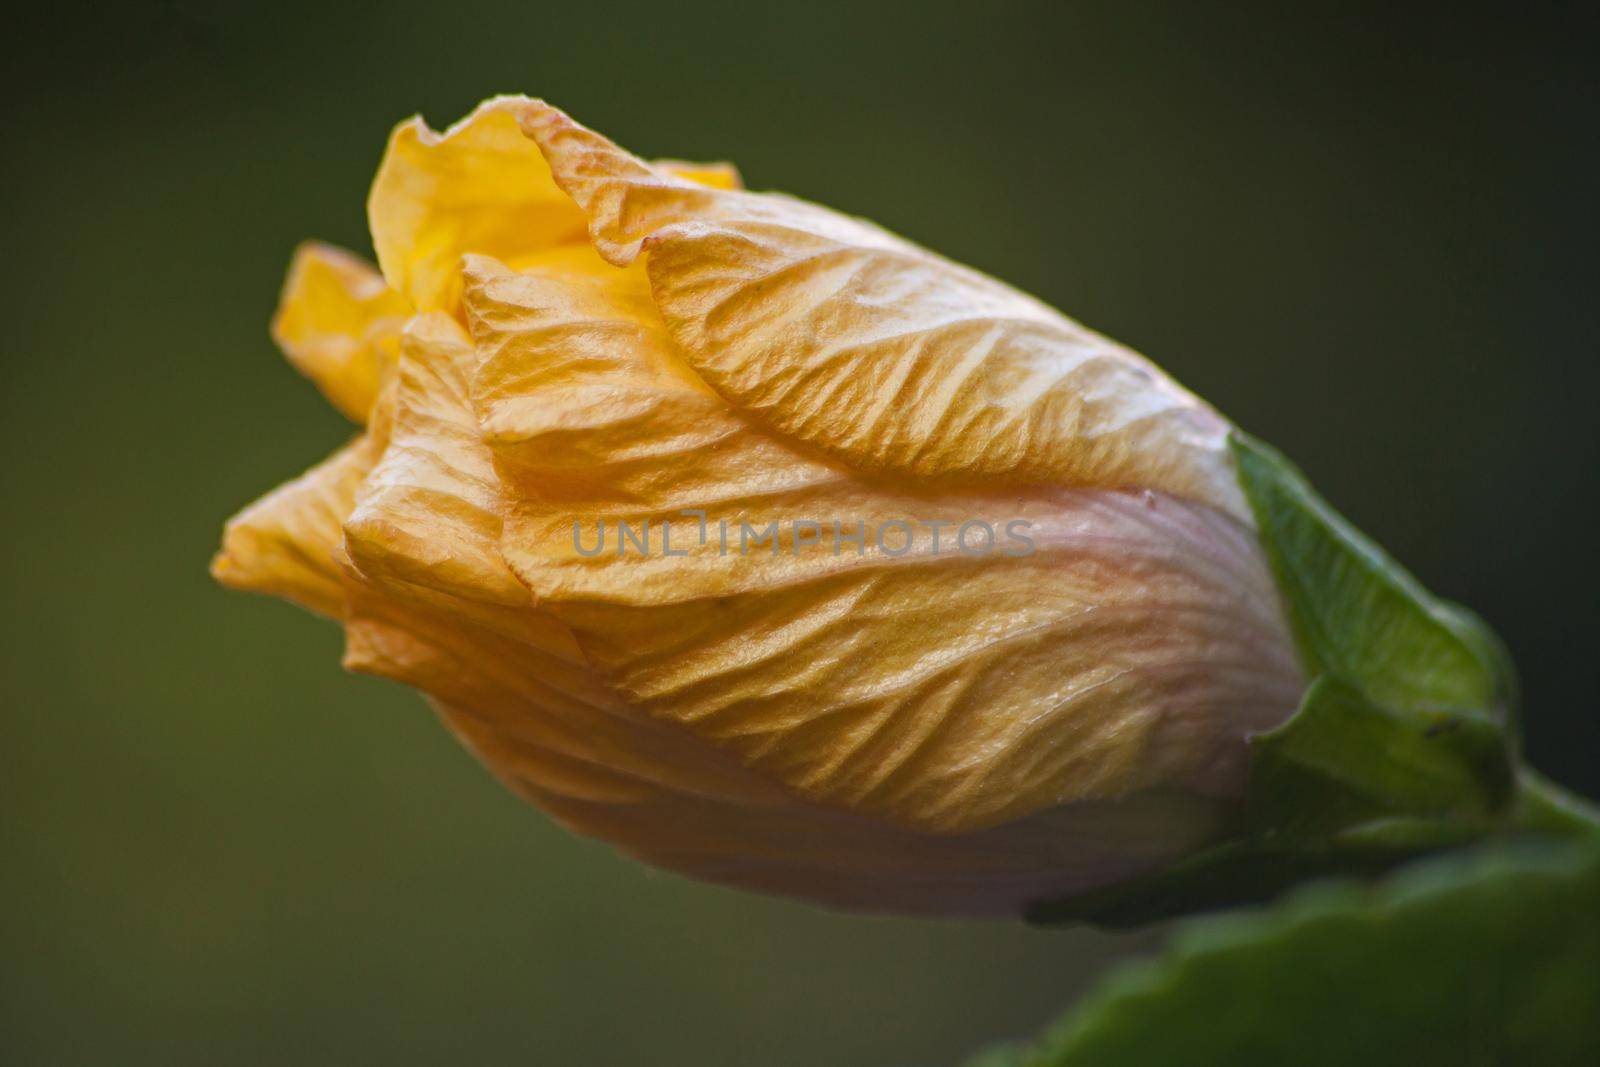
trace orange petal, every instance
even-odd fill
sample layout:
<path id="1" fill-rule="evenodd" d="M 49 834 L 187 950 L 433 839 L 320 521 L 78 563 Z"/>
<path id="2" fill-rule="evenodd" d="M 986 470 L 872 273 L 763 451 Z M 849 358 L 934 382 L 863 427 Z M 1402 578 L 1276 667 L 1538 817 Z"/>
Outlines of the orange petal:
<path id="1" fill-rule="evenodd" d="M 517 272 L 476 256 L 468 260 L 464 305 L 481 361 L 474 378 L 474 401 L 507 499 L 501 554 L 541 604 L 567 622 L 586 656 L 654 717 L 682 725 L 812 801 L 877 814 L 906 826 L 949 833 L 977 830 L 1062 804 L 1109 798 L 1166 784 L 1224 796 L 1241 788 L 1245 733 L 1281 722 L 1299 695 L 1300 675 L 1265 561 L 1249 530 L 1229 515 L 1164 494 L 1075 489 L 926 491 L 873 480 L 796 448 L 746 420 L 686 372 L 636 270 L 549 264 Z M 908 519 L 916 535 L 906 552 L 879 539 L 860 550 L 800 545 L 792 530 L 798 517 L 878 531 Z M 1022 521 L 1037 547 L 1029 556 L 961 554 L 954 543 L 960 523 L 977 520 L 997 532 Z M 654 526 L 647 552 L 618 548 L 615 522 Z M 786 522 L 776 543 L 746 552 L 742 532 Z M 612 540 L 593 552 L 599 522 L 611 524 Z M 942 554 L 931 535 L 930 520 L 944 522 Z M 706 537 L 683 509 L 705 512 Z"/>
<path id="2" fill-rule="evenodd" d="M 1152 489 L 1210 504 L 1250 524 L 1226 444 L 1228 423 L 1142 357 L 994 279 L 950 262 L 868 223 L 783 195 L 709 189 L 688 183 L 645 163 L 546 104 L 531 102 L 517 107 L 522 128 L 544 151 L 556 181 L 587 214 L 595 247 L 612 263 L 627 264 L 644 248 L 652 291 L 673 339 L 696 370 L 744 413 L 860 469 L 935 481 Z"/>
<path id="3" fill-rule="evenodd" d="M 344 524 L 345 546 L 353 566 L 368 579 L 392 590 L 433 591 L 438 595 L 474 605 L 484 622 L 498 618 L 514 629 L 522 626 L 531 603 L 526 590 L 507 569 L 498 552 L 500 525 L 498 486 L 467 402 L 465 379 L 475 358 L 465 331 L 446 315 L 434 313 L 419 316 L 408 325 L 402 341 L 387 451 L 368 477 Z"/>
<path id="4" fill-rule="evenodd" d="M 681 732 L 636 714 L 589 666 L 558 619 L 539 609 L 497 556 L 502 503 L 464 394 L 473 354 L 459 328 L 445 315 L 424 315 L 410 324 L 404 341 L 387 453 L 365 480 L 344 528 L 349 574 L 346 665 L 415 686 L 495 730 L 527 756 L 523 772 L 544 795 L 634 804 L 663 794 L 686 793 L 743 802 L 780 792 Z"/>
<path id="5" fill-rule="evenodd" d="M 365 433 L 296 480 L 289 482 L 241 511 L 226 523 L 222 549 L 212 560 L 211 573 L 220 583 L 232 588 L 284 597 L 326 617 L 343 618 L 345 599 L 342 574 L 333 557 L 342 539 L 341 525 L 353 506 L 358 486 L 376 461 L 383 445 Z"/>

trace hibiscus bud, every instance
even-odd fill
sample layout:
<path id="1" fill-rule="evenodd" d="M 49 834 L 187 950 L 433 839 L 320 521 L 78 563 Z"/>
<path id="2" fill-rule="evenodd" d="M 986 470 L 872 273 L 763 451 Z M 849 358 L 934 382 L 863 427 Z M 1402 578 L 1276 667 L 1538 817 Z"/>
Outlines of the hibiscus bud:
<path id="1" fill-rule="evenodd" d="M 931 913 L 1011 913 L 1169 868 L 1235 831 L 1251 774 L 1251 738 L 1285 724 L 1328 664 L 1308 650 L 1306 616 L 1278 584 L 1292 568 L 1274 548 L 1230 423 L 1143 358 L 1021 293 L 867 223 L 784 195 L 743 192 L 731 167 L 642 161 L 540 101 L 494 99 L 441 136 L 414 119 L 396 128 L 368 201 L 379 270 L 317 243 L 297 252 L 273 332 L 292 361 L 365 430 L 349 446 L 232 519 L 213 571 L 226 585 L 281 594 L 344 623 L 347 665 L 422 689 L 457 735 L 511 787 L 567 826 L 651 863 L 701 878 L 854 908 Z"/>

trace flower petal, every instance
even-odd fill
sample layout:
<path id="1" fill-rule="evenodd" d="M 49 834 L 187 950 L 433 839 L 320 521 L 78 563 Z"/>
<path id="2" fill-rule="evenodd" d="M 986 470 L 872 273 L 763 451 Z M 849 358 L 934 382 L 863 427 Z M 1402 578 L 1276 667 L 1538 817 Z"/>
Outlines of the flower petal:
<path id="1" fill-rule="evenodd" d="M 354 421 L 365 424 L 387 373 L 395 362 L 399 333 L 409 313 L 407 302 L 391 290 L 376 269 L 347 251 L 319 242 L 304 242 L 294 253 L 271 328 L 272 335 L 293 365 L 314 382 L 331 404 Z"/>
<path id="2" fill-rule="evenodd" d="M 552 689 L 539 661 L 501 638 L 440 616 L 363 605 L 359 595 L 346 664 L 424 689 L 456 736 L 504 782 L 574 832 L 597 838 L 643 861 L 698 878 L 855 909 L 933 914 L 1014 915 L 1020 902 L 1064 895 L 1158 867 L 1209 839 L 1220 827 L 1226 807 L 1163 791 L 1063 808 L 972 834 L 932 835 L 910 831 L 872 817 L 810 805 L 722 757 L 684 731 L 606 706 L 604 696 L 588 704 Z"/>
<path id="3" fill-rule="evenodd" d="M 585 217 L 553 181 L 547 162 L 519 131 L 514 110 L 527 101 L 508 97 L 486 101 L 467 117 L 440 135 L 417 116 L 395 128 L 368 198 L 368 215 L 378 262 L 391 287 L 408 297 L 420 311 L 452 309 L 459 291 L 458 266 L 463 254 L 479 253 L 514 262 L 523 256 L 584 238 Z M 728 164 L 692 164 L 672 162 L 661 166 L 688 181 L 721 188 L 738 188 L 738 173 Z"/>
<path id="4" fill-rule="evenodd" d="M 850 812 L 796 802 L 727 803 L 686 795 L 623 805 L 550 790 L 541 755 L 504 730 L 460 709 L 441 705 L 441 714 L 464 744 L 511 787 L 573 831 L 603 840 L 643 862 L 712 882 L 856 910 L 928 915 L 1014 916 L 1023 903 L 1062 897 L 1162 867 L 1215 837 L 1227 808 L 1175 793 L 1146 793 L 1117 800 L 1068 805 L 997 827 L 966 834 L 925 834 Z"/>
<path id="5" fill-rule="evenodd" d="M 333 556 L 342 538 L 341 524 L 352 508 L 358 486 L 376 461 L 383 445 L 365 433 L 296 480 L 289 482 L 241 511 L 226 523 L 221 551 L 212 559 L 211 574 L 229 588 L 281 596 L 319 614 L 337 619 L 344 616 L 345 598 L 342 576 Z"/>
<path id="6" fill-rule="evenodd" d="M 465 378 L 476 359 L 464 331 L 448 316 L 433 312 L 413 319 L 403 336 L 387 450 L 370 473 L 344 523 L 344 544 L 351 563 L 365 578 L 391 589 L 431 590 L 462 610 L 469 604 L 481 623 L 507 625 L 524 637 L 530 598 L 498 554 L 500 496 L 486 450 L 482 445 L 466 397 Z"/>
<path id="7" fill-rule="evenodd" d="M 537 606 L 498 555 L 504 505 L 465 394 L 474 354 L 459 326 L 441 313 L 415 319 L 404 338 L 387 451 L 366 478 L 343 526 L 349 578 L 348 667 L 406 682 L 447 703 L 469 709 L 514 736 L 557 737 L 566 756 L 588 760 L 631 781 L 671 782 L 676 790 L 717 792 L 725 774 L 705 764 L 733 765 L 667 728 L 634 715 L 588 665 L 563 623 Z M 749 785 L 741 772 L 735 796 L 746 797 Z"/>
<path id="8" fill-rule="evenodd" d="M 698 188 L 636 158 L 547 105 L 533 101 L 517 107 L 520 124 L 549 160 L 555 180 L 586 213 L 596 248 L 610 261 L 623 266 L 645 250 L 652 291 L 672 337 L 705 380 L 748 415 L 862 469 L 929 480 L 1153 489 L 1212 505 L 1251 523 L 1226 447 L 1227 422 L 1135 353 L 1075 323 L 1038 301 L 866 223 L 787 196 Z"/>
<path id="9" fill-rule="evenodd" d="M 1060 805 L 1111 798 L 1166 784 L 1227 796 L 1242 786 L 1245 733 L 1277 724 L 1293 709 L 1302 681 L 1265 561 L 1250 531 L 1230 515 L 1165 494 L 1055 488 L 932 492 L 873 480 L 799 449 L 744 418 L 685 371 L 635 269 L 508 268 L 475 256 L 468 259 L 464 305 L 480 360 L 473 398 L 508 499 L 501 553 L 542 605 L 566 621 L 586 656 L 651 716 L 683 725 L 812 801 L 876 814 L 907 827 L 949 833 L 975 831 Z M 880 543 L 839 552 L 798 544 L 791 520 L 802 517 L 876 530 L 903 521 L 916 535 L 904 553 Z M 683 523 L 675 550 L 586 552 L 574 539 L 616 520 Z M 1018 557 L 996 550 L 972 559 L 951 543 L 961 522 L 984 521 L 995 531 L 1014 520 L 1027 523 L 1037 551 Z M 756 552 L 722 546 L 722 528 L 763 527 L 776 518 L 790 530 Z M 702 539 L 682 509 L 702 509 L 712 533 Z M 945 524 L 943 558 L 929 531 L 932 519 Z"/>

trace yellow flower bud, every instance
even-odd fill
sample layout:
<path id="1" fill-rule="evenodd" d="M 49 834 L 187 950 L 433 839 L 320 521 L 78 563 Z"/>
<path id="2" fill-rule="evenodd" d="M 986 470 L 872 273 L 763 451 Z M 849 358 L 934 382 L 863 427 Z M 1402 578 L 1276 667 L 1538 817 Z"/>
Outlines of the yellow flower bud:
<path id="1" fill-rule="evenodd" d="M 231 520 L 213 572 L 227 585 L 285 596 L 344 623 L 347 666 L 407 682 L 426 693 L 456 734 L 513 788 L 573 830 L 603 839 L 642 860 L 706 879 L 856 908 L 936 913 L 1015 913 L 1029 902 L 1110 884 L 1185 855 L 1214 838 L 1245 786 L 1248 735 L 1286 720 L 1305 688 L 1301 665 L 1228 448 L 1229 423 L 1146 360 L 1025 295 L 859 220 L 784 195 L 743 192 L 731 167 L 644 162 L 538 100 L 495 99 L 441 135 L 414 119 L 396 128 L 368 204 L 380 273 L 325 245 L 304 245 L 292 269 L 274 335 L 335 405 L 367 423 L 356 442 Z"/>

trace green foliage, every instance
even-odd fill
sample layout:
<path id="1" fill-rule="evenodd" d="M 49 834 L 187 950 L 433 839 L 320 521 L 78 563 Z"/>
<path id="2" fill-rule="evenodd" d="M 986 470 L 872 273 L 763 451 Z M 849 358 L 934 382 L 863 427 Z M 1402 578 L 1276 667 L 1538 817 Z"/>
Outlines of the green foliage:
<path id="1" fill-rule="evenodd" d="M 1193 921 L 1180 928 L 1168 952 L 1156 961 L 1128 966 L 1104 983 L 1035 1046 L 994 1049 L 968 1067 L 1121 1067 L 1277 1064 L 1383 1067 L 1387 1065 L 1496 1064 L 1537 1067 L 1600 1063 L 1600 839 L 1592 836 L 1570 843 L 1501 847 L 1419 863 L 1376 887 L 1349 882 L 1306 888 L 1271 910 Z"/>
<path id="2" fill-rule="evenodd" d="M 1464 609 L 1433 597 L 1401 566 L 1321 499 L 1292 464 L 1269 446 L 1237 431 L 1231 439 L 1241 481 L 1288 608 L 1308 674 L 1335 677 L 1364 692 L 1375 704 L 1396 710 L 1470 714 L 1501 721 L 1514 700 L 1514 682 L 1508 658 L 1490 629 Z"/>

